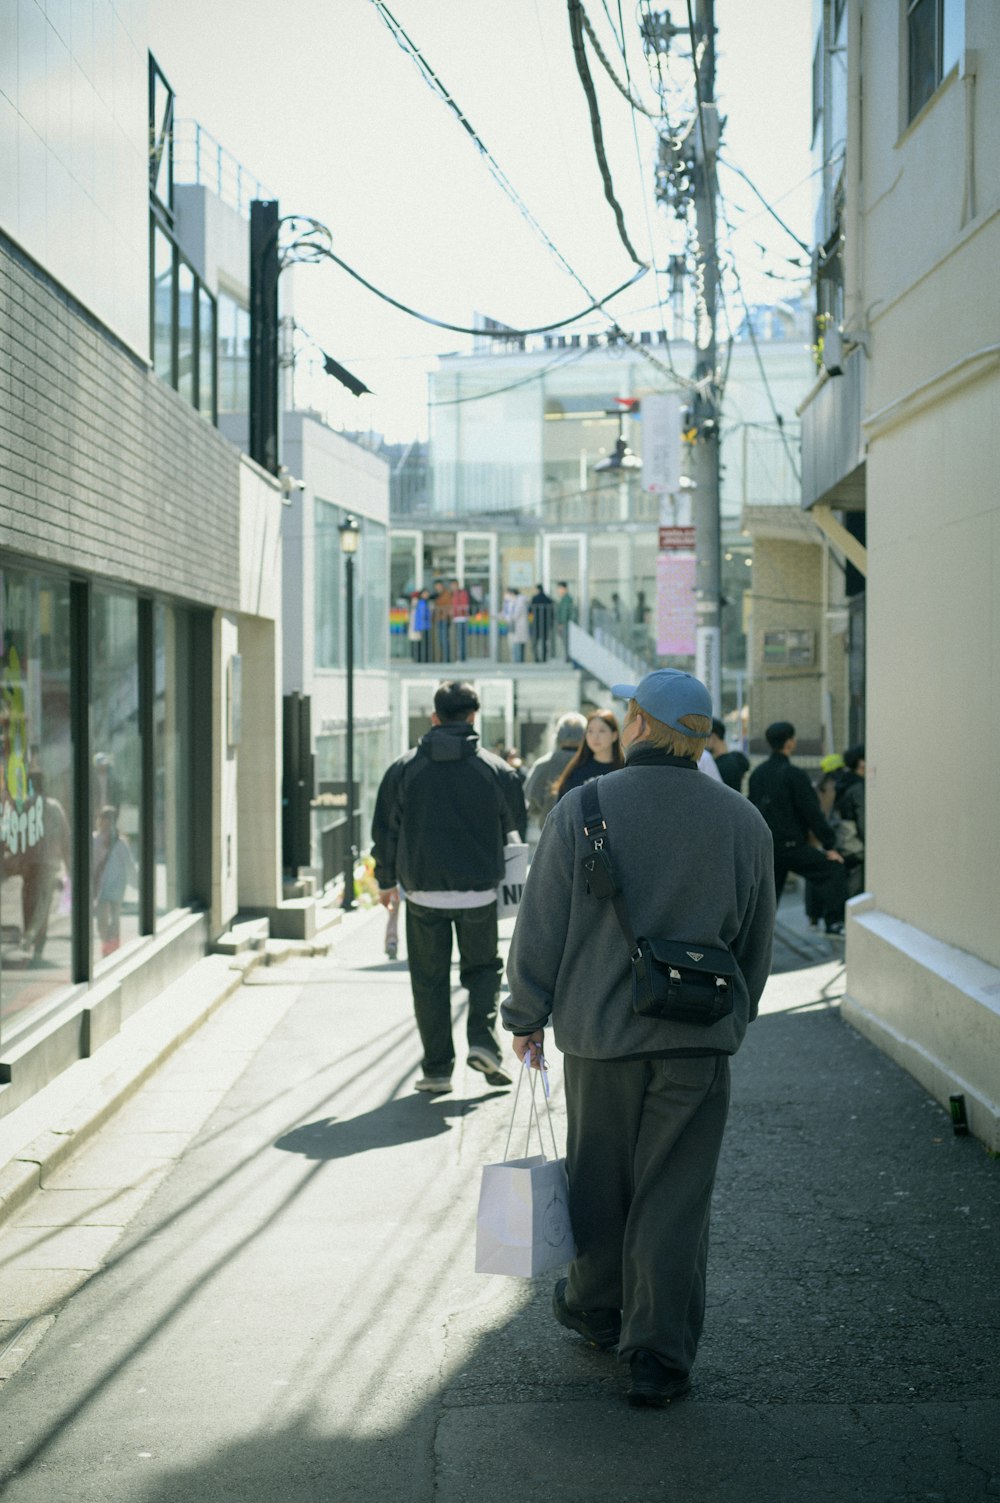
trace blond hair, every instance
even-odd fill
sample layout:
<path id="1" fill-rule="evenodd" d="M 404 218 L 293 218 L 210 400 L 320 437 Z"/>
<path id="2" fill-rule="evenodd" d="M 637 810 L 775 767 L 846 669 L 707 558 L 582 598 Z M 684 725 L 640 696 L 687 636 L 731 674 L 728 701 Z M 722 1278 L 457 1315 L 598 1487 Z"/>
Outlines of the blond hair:
<path id="1" fill-rule="evenodd" d="M 694 714 L 680 716 L 680 723 L 690 729 L 693 735 L 686 736 L 652 716 L 633 698 L 628 705 L 624 725 L 628 725 L 640 714 L 647 725 L 646 744 L 663 749 L 674 755 L 692 758 L 697 761 L 704 750 L 712 724 L 710 717 Z"/>

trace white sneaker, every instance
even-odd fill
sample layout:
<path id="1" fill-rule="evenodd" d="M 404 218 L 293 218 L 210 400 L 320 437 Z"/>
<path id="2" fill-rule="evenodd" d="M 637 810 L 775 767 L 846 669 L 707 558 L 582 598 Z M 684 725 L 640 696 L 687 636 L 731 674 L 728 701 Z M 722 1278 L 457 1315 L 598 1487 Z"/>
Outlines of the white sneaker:
<path id="1" fill-rule="evenodd" d="M 512 1078 L 503 1067 L 501 1060 L 483 1047 L 477 1046 L 470 1049 L 467 1060 L 469 1067 L 484 1075 L 488 1084 L 498 1087 L 512 1085 Z"/>
<path id="2" fill-rule="evenodd" d="M 415 1086 L 416 1091 L 428 1093 L 441 1093 L 448 1092 L 452 1089 L 451 1076 L 445 1076 L 423 1075 L 416 1081 Z"/>

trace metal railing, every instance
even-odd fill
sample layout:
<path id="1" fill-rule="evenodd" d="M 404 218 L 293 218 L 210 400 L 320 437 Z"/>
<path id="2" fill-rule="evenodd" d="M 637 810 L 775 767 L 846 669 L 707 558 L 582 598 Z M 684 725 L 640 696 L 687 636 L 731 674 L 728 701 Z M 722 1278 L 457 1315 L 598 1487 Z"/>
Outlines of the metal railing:
<path id="1" fill-rule="evenodd" d="M 176 184 L 204 186 L 222 201 L 245 217 L 249 217 L 251 202 L 256 199 L 274 199 L 274 195 L 225 148 L 193 118 L 176 121 L 174 128 L 174 176 Z"/>

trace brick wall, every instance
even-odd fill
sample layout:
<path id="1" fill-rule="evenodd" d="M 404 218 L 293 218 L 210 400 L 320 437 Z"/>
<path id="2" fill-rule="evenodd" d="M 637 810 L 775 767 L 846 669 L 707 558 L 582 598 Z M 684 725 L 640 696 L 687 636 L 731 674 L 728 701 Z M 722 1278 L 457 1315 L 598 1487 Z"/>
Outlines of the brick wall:
<path id="1" fill-rule="evenodd" d="M 239 602 L 239 458 L 235 449 L 29 259 L 0 236 L 0 547 L 37 559 L 204 604 L 236 609 Z"/>

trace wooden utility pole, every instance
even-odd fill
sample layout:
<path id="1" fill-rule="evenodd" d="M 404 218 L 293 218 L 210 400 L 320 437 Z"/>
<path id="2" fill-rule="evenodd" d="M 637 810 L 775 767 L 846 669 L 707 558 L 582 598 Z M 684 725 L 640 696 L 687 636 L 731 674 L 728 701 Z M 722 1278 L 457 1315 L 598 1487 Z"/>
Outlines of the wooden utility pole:
<path id="1" fill-rule="evenodd" d="M 718 268 L 716 249 L 716 163 L 719 129 L 715 90 L 715 47 L 714 0 L 697 0 L 694 45 L 695 53 L 696 99 L 694 195 L 697 237 L 695 288 L 695 380 L 698 384 L 692 404 L 692 425 L 697 431 L 690 462 L 690 477 L 694 481 L 693 514 L 696 531 L 696 672 L 710 690 L 717 713 L 721 710 L 721 569 L 719 467 L 719 426 L 716 335 Z"/>

